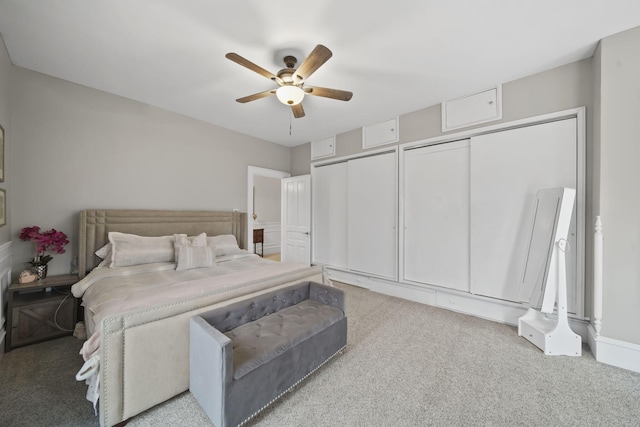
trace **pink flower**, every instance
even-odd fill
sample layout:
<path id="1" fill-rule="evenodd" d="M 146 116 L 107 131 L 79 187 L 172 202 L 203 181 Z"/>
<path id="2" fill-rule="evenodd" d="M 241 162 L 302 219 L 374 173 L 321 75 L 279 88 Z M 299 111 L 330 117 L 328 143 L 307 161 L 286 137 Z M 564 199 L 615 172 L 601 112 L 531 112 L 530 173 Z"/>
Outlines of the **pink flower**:
<path id="1" fill-rule="evenodd" d="M 40 234 L 40 227 L 36 226 L 32 226 L 34 227 L 26 227 L 21 230 L 20 235 L 20 239 L 23 240 L 33 240 L 35 241 Z"/>
<path id="2" fill-rule="evenodd" d="M 20 235 L 21 240 L 36 242 L 36 257 L 30 263 L 34 265 L 45 264 L 51 260 L 51 256 L 46 254 L 47 251 L 51 251 L 60 254 L 66 253 L 65 252 L 64 246 L 68 244 L 69 242 L 65 233 L 54 229 L 43 232 L 40 231 L 40 227 L 36 226 L 31 227 L 26 227 L 21 230 Z"/>

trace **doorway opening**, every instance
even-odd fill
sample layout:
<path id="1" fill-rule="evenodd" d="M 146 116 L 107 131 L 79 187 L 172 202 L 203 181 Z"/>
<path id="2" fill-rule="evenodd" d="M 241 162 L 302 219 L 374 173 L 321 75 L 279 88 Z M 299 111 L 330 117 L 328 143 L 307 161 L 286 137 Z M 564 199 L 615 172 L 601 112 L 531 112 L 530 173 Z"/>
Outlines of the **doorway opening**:
<path id="1" fill-rule="evenodd" d="M 247 213 L 247 229 L 248 250 L 269 259 L 280 260 L 281 240 L 281 180 L 290 176 L 290 173 L 282 171 L 251 166 L 248 166 Z"/>

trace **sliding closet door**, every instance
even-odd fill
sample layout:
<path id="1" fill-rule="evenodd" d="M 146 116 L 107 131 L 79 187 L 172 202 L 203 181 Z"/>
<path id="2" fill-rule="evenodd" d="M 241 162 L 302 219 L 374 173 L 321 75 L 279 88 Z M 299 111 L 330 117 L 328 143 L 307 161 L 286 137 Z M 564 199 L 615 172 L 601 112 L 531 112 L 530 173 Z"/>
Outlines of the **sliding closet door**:
<path id="1" fill-rule="evenodd" d="M 393 152 L 348 161 L 348 269 L 392 279 L 396 279 L 397 273 L 397 203 L 397 153 Z"/>
<path id="2" fill-rule="evenodd" d="M 324 166 L 314 167 L 312 181 L 313 230 L 312 232 L 313 262 L 347 269 L 347 162 Z"/>
<path id="3" fill-rule="evenodd" d="M 436 285 L 469 292 L 469 140 L 455 142 L 409 150 L 404 153 L 404 280 Z"/>
<path id="4" fill-rule="evenodd" d="M 470 273 L 472 293 L 513 301 L 517 301 L 531 225 L 536 192 L 543 188 L 564 187 L 577 188 L 577 143 L 576 118 L 558 121 L 475 137 L 471 138 L 471 170 Z M 569 311 L 574 313 L 576 289 L 576 209 L 574 209 L 569 238 L 571 250 L 567 252 L 567 284 L 569 295 Z"/>

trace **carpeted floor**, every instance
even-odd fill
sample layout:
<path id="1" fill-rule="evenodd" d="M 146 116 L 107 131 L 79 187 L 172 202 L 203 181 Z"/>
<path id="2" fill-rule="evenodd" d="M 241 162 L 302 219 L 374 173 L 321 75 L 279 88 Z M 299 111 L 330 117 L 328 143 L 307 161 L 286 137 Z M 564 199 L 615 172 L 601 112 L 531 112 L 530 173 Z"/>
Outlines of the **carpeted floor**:
<path id="1" fill-rule="evenodd" d="M 445 426 L 455 425 L 508 426 L 640 426 L 640 374 L 597 363 L 585 346 L 582 357 L 546 356 L 527 341 L 519 337 L 513 327 L 375 293 L 349 285 L 335 284 L 346 290 L 349 327 L 347 350 L 248 424 L 268 427 L 303 426 Z M 14 350 L 5 355 L 0 364 L 0 426 L 98 426 L 89 402 L 84 400 L 85 387 L 73 379 L 82 362 L 77 355 L 81 343 L 72 336 Z M 189 391 L 129 420 L 128 426 L 212 426 Z"/>

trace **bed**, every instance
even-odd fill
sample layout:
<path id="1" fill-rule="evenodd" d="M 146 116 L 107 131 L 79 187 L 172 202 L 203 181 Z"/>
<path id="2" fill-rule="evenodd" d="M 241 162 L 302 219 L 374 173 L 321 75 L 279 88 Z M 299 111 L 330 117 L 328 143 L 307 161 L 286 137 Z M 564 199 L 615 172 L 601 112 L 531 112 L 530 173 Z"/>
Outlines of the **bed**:
<path id="1" fill-rule="evenodd" d="M 189 319 L 195 315 L 235 301 L 248 295 L 255 295 L 302 281 L 322 281 L 322 268 L 269 261 L 243 250 L 246 246 L 246 213 L 206 211 L 116 210 L 84 210 L 79 213 L 79 254 L 78 261 L 80 281 L 73 288 L 74 296 L 82 297 L 88 338 L 81 353 L 87 362 L 84 367 L 99 366 L 94 372 L 99 394 L 99 416 L 102 427 L 115 425 L 187 390 L 189 386 Z M 115 265 L 127 258 L 101 254 L 117 268 L 108 266 L 94 253 L 118 247 L 117 255 L 125 253 L 120 244 L 112 239 L 120 236 L 139 236 L 145 242 L 152 241 L 155 248 L 161 248 L 151 239 L 172 236 L 178 256 L 178 240 L 195 254 L 180 246 L 179 261 L 148 262 L 132 261 L 127 265 Z M 238 247 L 227 252 L 220 240 L 215 240 L 215 265 L 198 266 L 198 254 L 206 250 L 192 247 L 204 234 L 207 239 L 227 239 L 234 235 Z M 184 262 L 196 259 L 195 267 Z M 110 233 L 114 247 L 108 246 Z"/>

